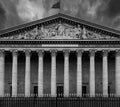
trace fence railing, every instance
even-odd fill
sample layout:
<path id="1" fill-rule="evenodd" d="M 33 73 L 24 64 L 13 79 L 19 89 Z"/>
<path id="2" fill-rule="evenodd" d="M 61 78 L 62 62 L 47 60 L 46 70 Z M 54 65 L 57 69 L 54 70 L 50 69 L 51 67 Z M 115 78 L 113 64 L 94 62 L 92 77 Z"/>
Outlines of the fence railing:
<path id="1" fill-rule="evenodd" d="M 94 97 L 120 97 L 120 96 L 113 94 L 115 93 L 111 93 L 109 94 L 107 95 L 109 96 L 105 96 L 102 94 L 95 94 L 95 96 L 92 97 Z M 82 96 L 79 96 L 75 93 L 70 93 L 69 96 L 66 97 L 91 97 L 93 96 L 89 95 L 91 94 L 82 94 Z M 43 94 L 42 97 L 52 97 L 50 93 L 45 93 L 47 94 Z M 12 96 L 11 94 L 7 93 L 3 96 L 0 96 L 1 97 L 13 97 Z M 31 94 L 27 97 L 38 97 L 38 94 Z M 17 94 L 17 96 L 18 97 L 26 97 L 25 94 Z M 57 96 L 61 97 L 65 97 L 64 94 L 56 94 L 56 98 Z M 16 97 L 16 96 L 13 96 L 14 97 Z M 40 97 L 41 97 L 41 96 L 40 95 Z"/>
<path id="2" fill-rule="evenodd" d="M 120 97 L 66 97 L 62 98 L 58 97 L 0 97 L 0 107 L 120 107 Z"/>

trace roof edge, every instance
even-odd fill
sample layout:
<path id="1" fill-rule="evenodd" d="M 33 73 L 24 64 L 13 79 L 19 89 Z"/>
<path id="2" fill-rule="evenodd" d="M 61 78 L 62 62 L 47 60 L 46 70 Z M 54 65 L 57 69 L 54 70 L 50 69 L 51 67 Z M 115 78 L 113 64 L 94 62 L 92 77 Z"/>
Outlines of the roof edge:
<path id="1" fill-rule="evenodd" d="M 0 35 L 4 35 L 3 34 L 12 32 L 17 30 L 26 28 L 27 27 L 34 26 L 35 24 L 42 23 L 46 21 L 52 20 L 60 17 L 73 21 L 79 23 L 81 23 L 87 26 L 94 27 L 96 29 L 102 30 L 106 32 L 112 33 L 120 35 L 120 31 L 107 26 L 105 26 L 95 23 L 93 23 L 89 21 L 84 20 L 84 19 L 72 16 L 68 14 L 62 13 L 60 10 L 60 12 L 54 15 L 46 17 L 42 19 L 37 20 L 30 22 L 25 23 L 14 26 L 6 29 L 4 29 L 0 31 Z"/>

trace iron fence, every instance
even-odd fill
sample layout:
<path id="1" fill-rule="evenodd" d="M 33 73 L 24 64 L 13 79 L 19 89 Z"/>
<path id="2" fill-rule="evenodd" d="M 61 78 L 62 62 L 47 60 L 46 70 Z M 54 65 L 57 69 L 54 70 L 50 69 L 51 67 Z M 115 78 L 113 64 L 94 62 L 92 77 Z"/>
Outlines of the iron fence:
<path id="1" fill-rule="evenodd" d="M 66 97 L 62 98 L 52 97 L 0 97 L 0 107 L 120 107 L 120 97 L 109 97 L 111 98 L 105 97 L 84 97 L 86 98 L 80 97 Z"/>

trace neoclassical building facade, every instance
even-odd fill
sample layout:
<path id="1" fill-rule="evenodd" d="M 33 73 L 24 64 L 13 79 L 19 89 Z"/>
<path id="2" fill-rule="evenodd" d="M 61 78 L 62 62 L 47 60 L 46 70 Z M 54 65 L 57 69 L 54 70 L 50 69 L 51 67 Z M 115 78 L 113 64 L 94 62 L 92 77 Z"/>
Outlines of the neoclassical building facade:
<path id="1" fill-rule="evenodd" d="M 85 94 L 92 96 L 100 95 L 107 96 L 110 94 L 113 94 L 120 97 L 120 32 L 103 26 L 94 24 L 89 22 L 60 13 L 37 21 L 36 21 L 21 25 L 1 31 L 0 34 L 0 96 L 5 96 L 3 95 L 10 94 L 11 96 L 15 96 L 22 95 L 29 96 L 32 94 L 36 94 L 40 97 L 43 97 L 46 93 L 54 97 L 61 95 L 67 97 L 71 95 L 82 96 Z"/>

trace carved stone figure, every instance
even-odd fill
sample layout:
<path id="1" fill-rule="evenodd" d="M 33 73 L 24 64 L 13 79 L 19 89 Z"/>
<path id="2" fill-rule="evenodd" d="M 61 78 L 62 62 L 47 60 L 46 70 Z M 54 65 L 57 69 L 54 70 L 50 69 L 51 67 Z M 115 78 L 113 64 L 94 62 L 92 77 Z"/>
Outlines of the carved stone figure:
<path id="1" fill-rule="evenodd" d="M 41 37 L 43 37 L 45 32 L 44 29 L 44 27 L 42 25 L 40 29 L 41 33 Z"/>
<path id="2" fill-rule="evenodd" d="M 78 38 L 80 39 L 82 35 L 82 30 L 79 24 L 78 27 L 78 33 L 79 31 Z"/>
<path id="3" fill-rule="evenodd" d="M 64 29 L 65 31 L 64 25 L 60 24 L 58 26 L 58 34 L 59 36 L 63 36 L 64 34 Z"/>
<path id="4" fill-rule="evenodd" d="M 87 33 L 86 28 L 83 28 L 83 32 L 82 37 L 83 39 L 87 39 Z"/>
<path id="5" fill-rule="evenodd" d="M 66 37 L 70 36 L 70 28 L 66 28 L 65 31 L 65 35 Z"/>
<path id="6" fill-rule="evenodd" d="M 74 32 L 76 36 L 76 38 L 80 38 L 81 34 L 81 28 L 79 27 L 77 28 L 76 26 L 74 29 Z"/>

